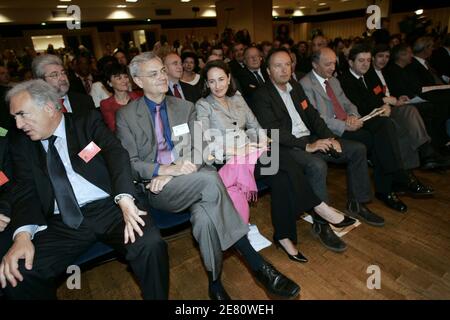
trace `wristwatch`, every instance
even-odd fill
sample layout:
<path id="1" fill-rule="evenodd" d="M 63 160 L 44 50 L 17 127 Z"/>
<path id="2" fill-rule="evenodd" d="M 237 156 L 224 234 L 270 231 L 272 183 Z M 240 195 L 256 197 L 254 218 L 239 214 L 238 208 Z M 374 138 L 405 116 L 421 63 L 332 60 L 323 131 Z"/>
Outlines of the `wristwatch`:
<path id="1" fill-rule="evenodd" d="M 117 205 L 121 199 L 125 197 L 131 198 L 134 202 L 135 198 L 129 194 L 123 193 L 124 194 L 120 194 L 116 196 L 115 195 L 114 201 Z"/>

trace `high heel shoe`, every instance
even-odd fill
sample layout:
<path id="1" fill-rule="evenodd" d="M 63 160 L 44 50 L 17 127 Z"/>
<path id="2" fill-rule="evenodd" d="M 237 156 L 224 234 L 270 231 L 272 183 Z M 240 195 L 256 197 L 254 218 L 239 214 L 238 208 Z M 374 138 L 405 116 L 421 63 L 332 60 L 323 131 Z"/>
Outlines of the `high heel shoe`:
<path id="1" fill-rule="evenodd" d="M 344 216 L 344 220 L 339 223 L 334 223 L 336 224 L 330 223 L 330 224 L 337 228 L 341 228 L 346 227 L 352 225 L 356 222 L 356 220 L 350 217 L 346 216 Z"/>
<path id="2" fill-rule="evenodd" d="M 273 239 L 275 245 L 277 249 L 281 249 L 280 248 L 288 255 L 289 259 L 293 260 L 294 261 L 304 263 L 308 262 L 308 260 L 299 250 L 298 253 L 296 255 L 292 255 L 287 252 L 287 251 L 279 241 L 280 240 L 277 240 Z"/>

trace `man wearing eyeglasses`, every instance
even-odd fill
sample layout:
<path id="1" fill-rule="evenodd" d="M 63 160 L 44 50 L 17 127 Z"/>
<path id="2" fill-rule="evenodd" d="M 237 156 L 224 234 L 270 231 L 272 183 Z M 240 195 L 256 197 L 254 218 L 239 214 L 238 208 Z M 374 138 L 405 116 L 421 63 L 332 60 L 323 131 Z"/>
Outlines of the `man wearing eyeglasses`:
<path id="1" fill-rule="evenodd" d="M 64 68 L 63 64 L 60 58 L 54 55 L 47 54 L 45 55 L 41 55 L 33 59 L 32 66 L 33 77 L 37 79 L 42 79 L 54 87 L 57 91 L 60 97 L 61 109 L 65 112 L 77 114 L 86 114 L 95 109 L 95 105 L 92 99 L 89 95 L 70 91 L 70 85 L 67 72 Z"/>
<path id="2" fill-rule="evenodd" d="M 119 110 L 116 116 L 116 134 L 129 154 L 134 178 L 139 181 L 152 180 L 146 186 L 149 201 L 152 207 L 173 212 L 180 212 L 188 209 L 191 213 L 192 232 L 198 242 L 204 265 L 208 273 L 209 283 L 209 297 L 214 300 L 226 300 L 230 299 L 220 280 L 223 259 L 222 252 L 232 247 L 236 249 L 248 264 L 254 275 L 263 287 L 272 294 L 284 298 L 292 298 L 298 296 L 300 288 L 297 284 L 283 275 L 261 257 L 250 244 L 247 237 L 249 229 L 237 213 L 217 172 L 212 166 L 205 165 L 202 156 L 203 145 L 201 140 L 202 130 L 195 126 L 196 113 L 193 103 L 171 96 L 165 96 L 168 90 L 169 82 L 166 68 L 160 58 L 150 51 L 136 56 L 130 63 L 130 73 L 134 81 L 144 92 L 144 97 L 134 101 Z M 200 141 L 192 141 L 199 136 Z"/>

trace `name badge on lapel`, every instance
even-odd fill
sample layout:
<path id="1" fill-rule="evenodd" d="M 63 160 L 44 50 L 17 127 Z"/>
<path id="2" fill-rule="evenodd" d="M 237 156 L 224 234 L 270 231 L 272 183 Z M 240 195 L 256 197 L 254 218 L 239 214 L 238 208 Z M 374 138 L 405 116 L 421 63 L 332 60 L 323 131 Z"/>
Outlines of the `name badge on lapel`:
<path id="1" fill-rule="evenodd" d="M 308 107 L 308 103 L 306 99 L 305 99 L 301 102 L 301 106 L 303 110 L 306 110 Z"/>
<path id="2" fill-rule="evenodd" d="M 383 91 L 383 89 L 379 86 L 381 85 L 377 85 L 373 90 L 374 94 L 377 95 Z"/>
<path id="3" fill-rule="evenodd" d="M 9 183 L 9 181 L 8 177 L 4 174 L 4 172 L 0 170 L 0 186 L 1 186 L 7 183 L 8 181 Z"/>
<path id="4" fill-rule="evenodd" d="M 187 123 L 185 123 L 180 125 L 172 127 L 173 132 L 175 137 L 183 135 L 190 132 L 189 128 Z"/>
<path id="5" fill-rule="evenodd" d="M 87 163 L 101 151 L 101 148 L 96 145 L 92 140 L 78 155 L 79 157 Z"/>
<path id="6" fill-rule="evenodd" d="M 2 127 L 0 127 L 0 137 L 3 137 L 7 135 L 8 131 L 8 130 Z"/>

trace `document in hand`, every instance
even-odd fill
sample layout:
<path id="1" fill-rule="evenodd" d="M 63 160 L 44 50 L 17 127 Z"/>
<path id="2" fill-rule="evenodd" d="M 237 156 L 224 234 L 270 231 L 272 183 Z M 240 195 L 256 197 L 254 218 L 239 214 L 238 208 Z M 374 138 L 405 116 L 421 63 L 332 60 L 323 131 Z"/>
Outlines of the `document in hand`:
<path id="1" fill-rule="evenodd" d="M 434 86 L 426 86 L 422 87 L 422 93 L 425 93 L 430 91 L 439 90 L 445 90 L 450 89 L 450 85 L 438 85 Z"/>
<path id="2" fill-rule="evenodd" d="M 359 119 L 364 122 L 368 120 L 383 113 L 384 110 L 381 108 L 376 108 L 372 110 L 372 112 L 365 116 Z"/>

